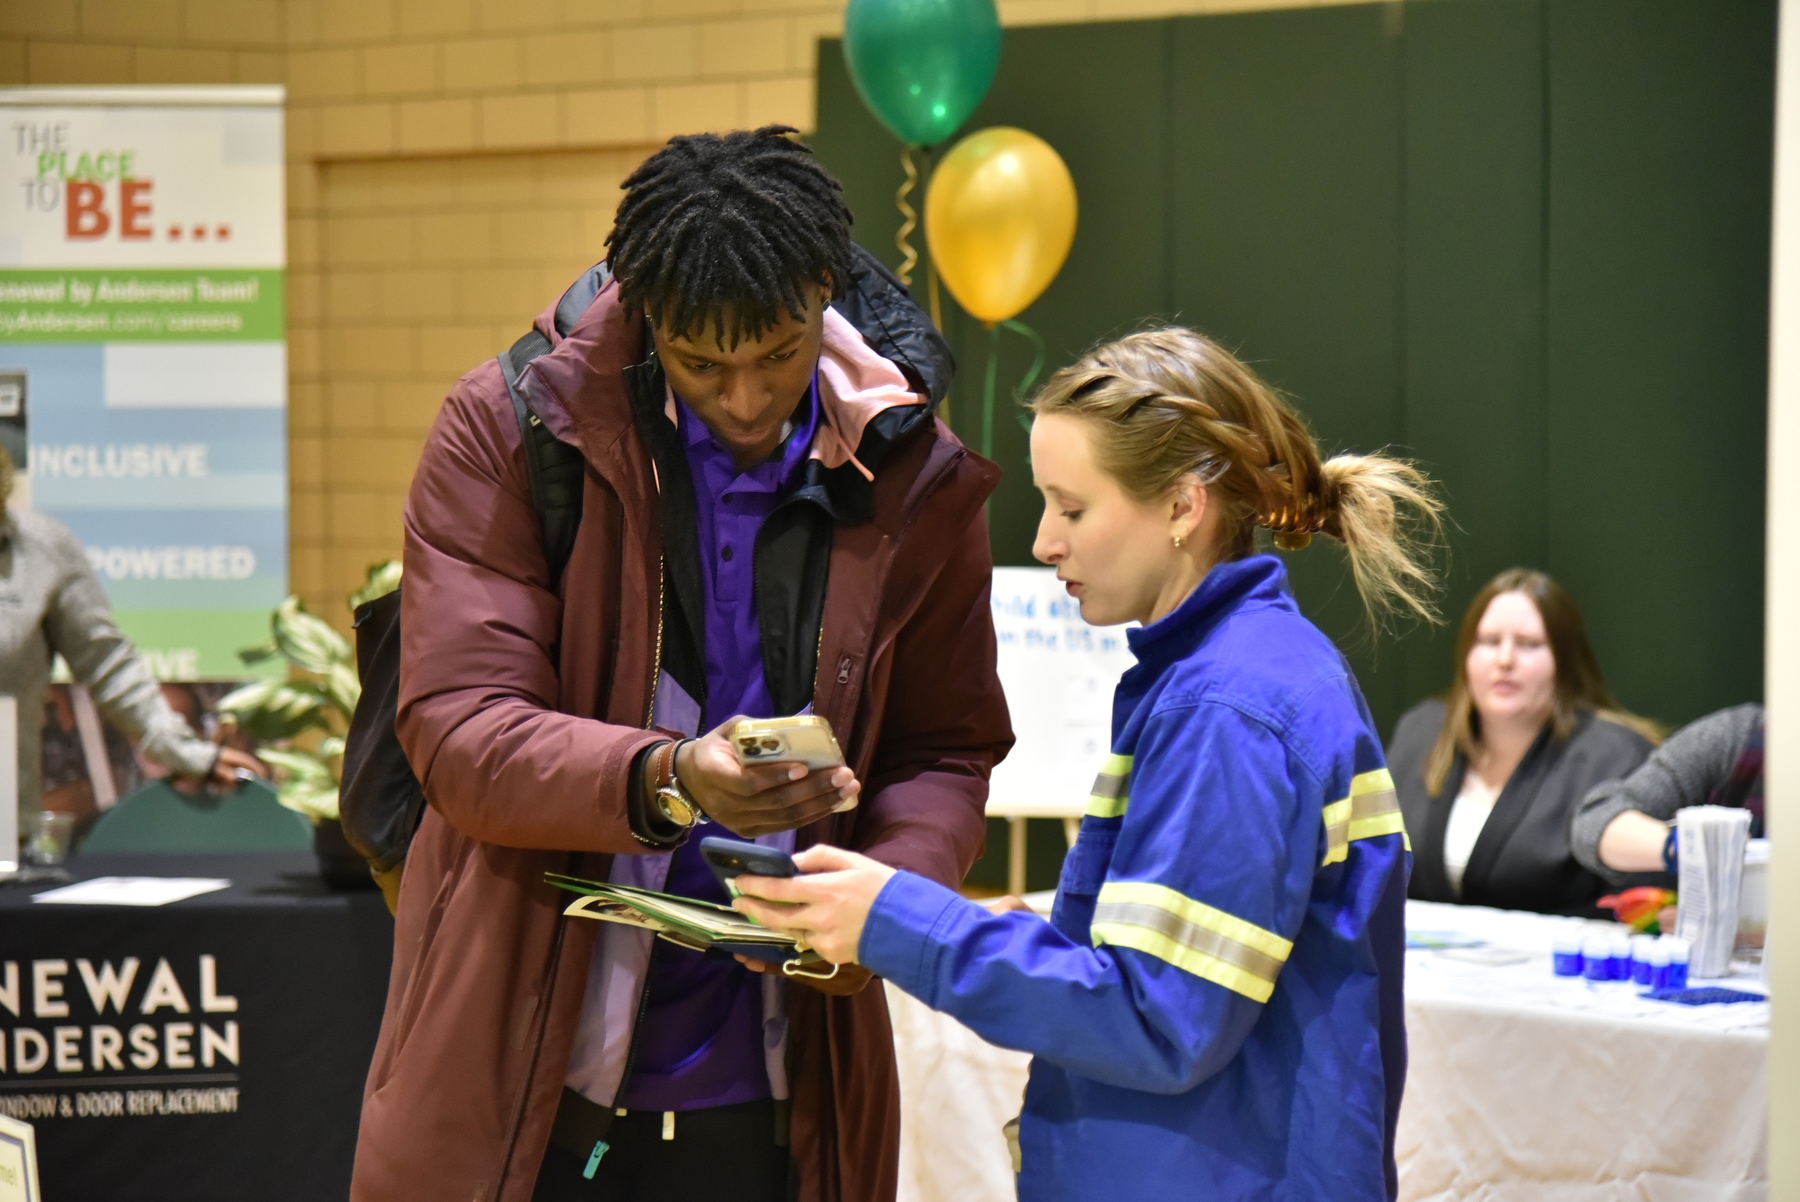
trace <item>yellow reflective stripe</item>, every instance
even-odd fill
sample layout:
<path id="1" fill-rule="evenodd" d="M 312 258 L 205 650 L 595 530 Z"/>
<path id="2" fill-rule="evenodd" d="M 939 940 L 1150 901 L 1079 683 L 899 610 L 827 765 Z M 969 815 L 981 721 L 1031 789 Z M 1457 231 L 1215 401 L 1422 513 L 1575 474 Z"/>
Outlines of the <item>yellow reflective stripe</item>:
<path id="1" fill-rule="evenodd" d="M 1132 947 L 1258 1001 L 1266 1001 L 1292 948 L 1291 942 L 1253 924 L 1152 882 L 1105 882 L 1098 897 L 1090 934 L 1093 943 Z"/>
<path id="2" fill-rule="evenodd" d="M 1273 984 L 1230 963 L 1189 948 L 1158 932 L 1132 925 L 1095 923 L 1092 927 L 1094 943 L 1134 949 L 1162 960 L 1194 975 L 1246 996 L 1260 1003 L 1267 1002 L 1273 991 Z"/>
<path id="3" fill-rule="evenodd" d="M 1397 808 L 1390 812 L 1369 817 L 1352 819 L 1348 829 L 1348 839 L 1353 840 L 1396 834 L 1405 835 L 1403 816 Z"/>
<path id="4" fill-rule="evenodd" d="M 1410 847 L 1391 774 L 1384 768 L 1357 775 L 1352 781 L 1349 796 L 1324 807 L 1322 814 L 1326 838 L 1326 849 L 1322 865 L 1327 866 L 1347 859 L 1349 841 L 1399 833 L 1408 851 Z"/>
<path id="5" fill-rule="evenodd" d="M 1120 817 L 1125 813 L 1128 803 L 1129 776 L 1134 758 L 1127 755 L 1109 754 L 1101 771 L 1096 778 L 1088 800 L 1087 815 L 1102 818 Z"/>

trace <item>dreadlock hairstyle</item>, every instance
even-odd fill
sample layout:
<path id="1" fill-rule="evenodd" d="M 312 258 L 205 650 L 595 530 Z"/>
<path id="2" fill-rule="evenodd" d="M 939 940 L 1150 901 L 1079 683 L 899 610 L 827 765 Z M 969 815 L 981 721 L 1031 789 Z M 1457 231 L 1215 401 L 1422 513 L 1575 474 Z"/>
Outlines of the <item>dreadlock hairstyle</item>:
<path id="1" fill-rule="evenodd" d="M 608 240 L 608 263 L 627 311 L 643 310 L 669 333 L 685 336 L 714 325 L 731 346 L 758 338 L 787 314 L 804 317 L 804 284 L 822 282 L 828 275 L 840 290 L 848 285 L 853 256 L 849 230 L 853 218 L 842 198 L 842 187 L 819 163 L 791 126 L 769 125 L 752 131 L 678 136 L 640 165 L 621 185 L 624 193 Z"/>

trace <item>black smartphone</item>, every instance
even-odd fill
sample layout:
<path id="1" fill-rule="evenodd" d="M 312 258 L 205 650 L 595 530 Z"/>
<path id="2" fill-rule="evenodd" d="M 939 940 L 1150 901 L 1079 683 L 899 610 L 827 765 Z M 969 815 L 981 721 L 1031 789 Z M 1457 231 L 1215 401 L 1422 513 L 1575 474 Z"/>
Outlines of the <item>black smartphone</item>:
<path id="1" fill-rule="evenodd" d="M 738 896 L 735 880 L 740 873 L 785 878 L 798 875 L 798 869 L 791 856 L 780 849 L 742 841 L 717 837 L 708 837 L 701 840 L 700 847 L 703 857 L 728 894 L 734 898 Z"/>

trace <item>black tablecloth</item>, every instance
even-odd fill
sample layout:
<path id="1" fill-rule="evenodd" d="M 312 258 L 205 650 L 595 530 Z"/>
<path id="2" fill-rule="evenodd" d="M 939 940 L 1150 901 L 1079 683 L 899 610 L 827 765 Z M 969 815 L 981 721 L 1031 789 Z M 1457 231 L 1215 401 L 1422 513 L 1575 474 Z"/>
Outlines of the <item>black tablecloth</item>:
<path id="1" fill-rule="evenodd" d="M 364 1080 L 378 1031 L 392 951 L 393 925 L 377 892 L 333 893 L 322 885 L 311 855 L 259 854 L 93 856 L 70 863 L 75 880 L 105 875 L 226 878 L 232 887 L 159 907 L 32 904 L 30 896 L 56 885 L 0 887 L 0 1024 L 5 1046 L 0 1071 L 0 1111 L 34 1124 L 44 1196 L 54 1202 L 343 1200 L 347 1193 Z"/>

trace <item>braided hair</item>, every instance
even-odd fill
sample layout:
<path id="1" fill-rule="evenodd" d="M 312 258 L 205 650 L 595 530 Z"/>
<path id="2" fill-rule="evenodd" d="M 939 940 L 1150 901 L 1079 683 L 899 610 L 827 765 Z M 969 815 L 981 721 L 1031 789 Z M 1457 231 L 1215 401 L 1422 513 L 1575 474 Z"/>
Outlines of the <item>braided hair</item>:
<path id="1" fill-rule="evenodd" d="M 607 241 L 609 265 L 627 311 L 644 310 L 671 335 L 687 336 L 714 325 L 733 348 L 743 339 L 757 340 L 786 314 L 804 318 L 804 285 L 832 280 L 846 287 L 853 259 L 849 230 L 852 220 L 839 183 L 820 164 L 790 126 L 770 125 L 754 130 L 678 136 L 642 163 L 621 185 L 625 193 Z"/>
<path id="2" fill-rule="evenodd" d="M 1196 477 L 1223 511 L 1219 559 L 1240 558 L 1253 552 L 1256 528 L 1269 529 L 1279 550 L 1301 550 L 1316 532 L 1344 543 L 1357 586 L 1372 620 L 1397 609 L 1434 621 L 1437 579 L 1430 556 L 1441 531 L 1442 506 L 1432 482 L 1409 463 L 1380 455 L 1323 457 L 1303 420 L 1280 395 L 1231 353 L 1193 330 L 1172 327 L 1138 332 L 1096 350 L 1055 374 L 1029 405 L 1035 415 L 1069 415 L 1092 422 L 1095 461 L 1130 495 L 1143 503 L 1160 499 L 1187 477 Z"/>

